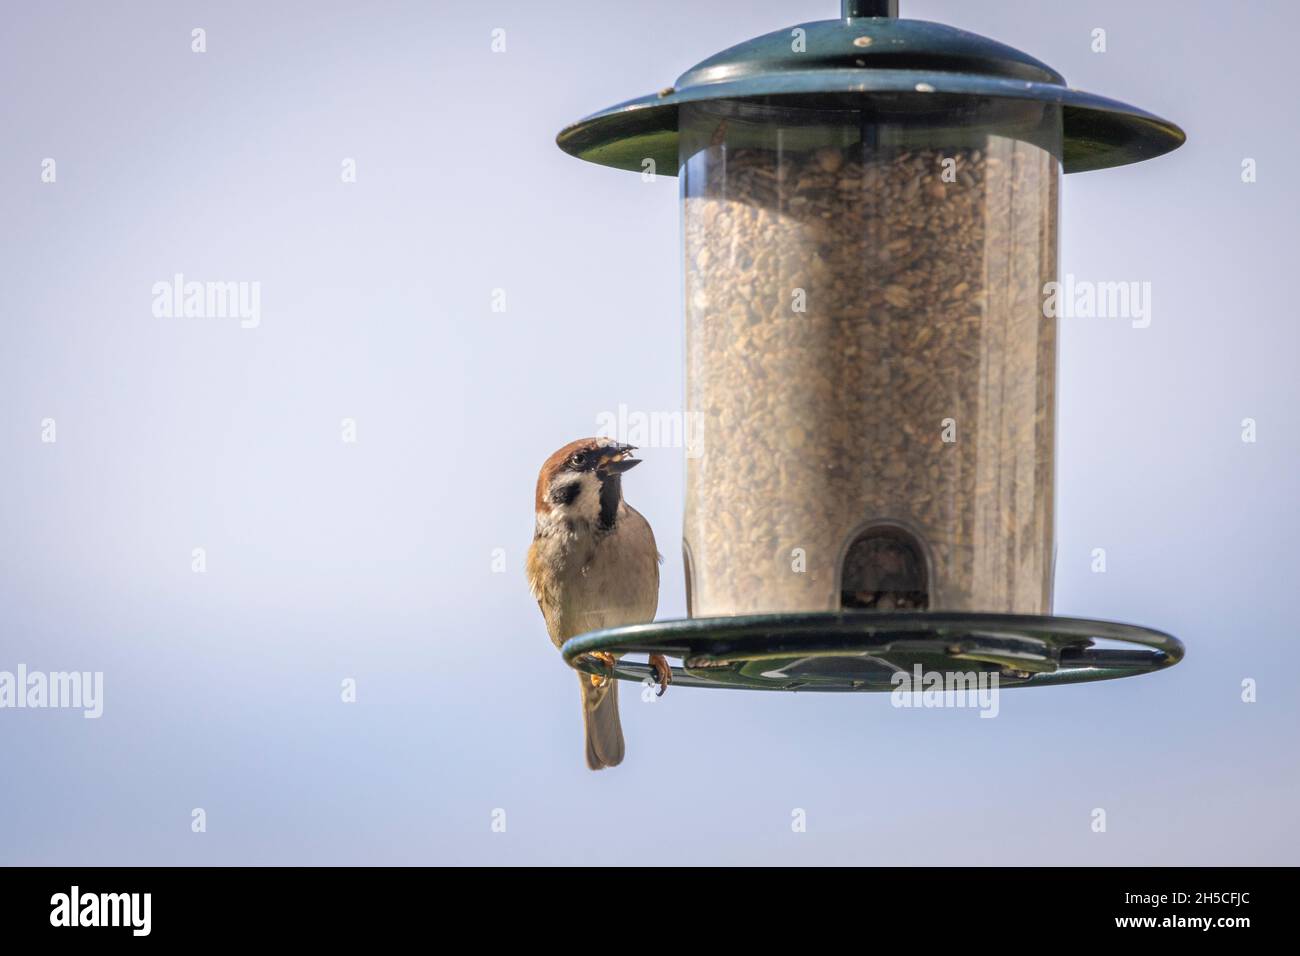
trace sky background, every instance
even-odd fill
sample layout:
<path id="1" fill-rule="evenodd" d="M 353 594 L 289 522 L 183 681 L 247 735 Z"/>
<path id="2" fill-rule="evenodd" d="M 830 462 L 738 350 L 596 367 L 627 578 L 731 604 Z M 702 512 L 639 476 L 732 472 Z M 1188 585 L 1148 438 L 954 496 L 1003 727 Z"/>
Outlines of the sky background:
<path id="1" fill-rule="evenodd" d="M 583 766 L 576 681 L 550 643 L 523 577 L 537 467 L 555 446 L 593 432 L 602 410 L 677 411 L 683 391 L 677 183 L 579 163 L 553 145 L 564 124 L 610 104 L 664 87 L 698 60 L 755 34 L 838 14 L 835 0 L 579 3 L 41 3 L 6 8 L 0 45 L 0 250 L 5 308 L 0 336 L 0 669 L 104 671 L 104 714 L 0 709 L 0 862 L 30 864 L 551 863 L 1300 864 L 1297 644 L 1297 323 L 1293 311 L 1298 206 L 1291 42 L 1300 22 L 1294 3 L 1260 0 L 1225 16 L 1221 2 L 903 0 L 903 15 L 966 27 L 1027 51 L 1064 73 L 1071 85 L 1133 103 L 1182 124 L 1188 145 L 1152 163 L 1064 178 L 1061 274 L 1153 283 L 1153 321 L 1065 319 L 1060 342 L 1056 612 L 1145 624 L 1181 637 L 1188 658 L 1172 671 L 1123 681 L 1007 692 L 995 721 L 968 710 L 894 710 L 886 695 L 798 695 L 675 689 L 653 706 L 624 691 L 625 764 L 594 775 Z M 655 527 L 665 559 L 659 617 L 682 617 L 682 449 L 647 449 L 625 492 Z M 154 317 L 151 287 L 179 272 L 192 279 L 261 282 L 261 323 Z M 1258 183 L 1240 182 L 1244 157 L 1258 160 Z M 1107 574 L 1089 571 L 1094 547 L 1107 549 Z M 192 28 L 207 30 L 207 53 L 191 52 Z M 1107 53 L 1091 52 L 1093 28 L 1107 29 Z M 1258 702 L 1240 701 L 1244 678 L 1258 681 Z M 1258 442 L 1242 443 L 1244 417 L 1258 421 Z M 57 160 L 57 182 L 41 183 L 43 158 Z M 340 702 L 343 679 L 357 681 L 357 703 Z M 206 548 L 207 573 L 191 571 L 193 548 Z M 357 442 L 341 441 L 341 419 L 356 420 Z M 1092 809 L 1106 809 L 1107 833 L 1092 832 Z M 490 51 L 492 29 L 506 29 L 506 52 Z M 207 832 L 191 832 L 192 809 L 206 810 Z M 57 443 L 40 441 L 45 418 L 57 421 Z M 791 832 L 793 809 L 807 812 L 807 833 Z M 340 181 L 344 159 L 356 160 L 357 182 Z"/>

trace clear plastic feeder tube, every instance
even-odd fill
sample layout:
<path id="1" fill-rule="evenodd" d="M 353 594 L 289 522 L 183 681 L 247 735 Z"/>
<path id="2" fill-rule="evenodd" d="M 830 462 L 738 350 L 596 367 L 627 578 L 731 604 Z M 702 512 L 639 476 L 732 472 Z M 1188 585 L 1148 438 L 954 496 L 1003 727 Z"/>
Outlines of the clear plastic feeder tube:
<path id="1" fill-rule="evenodd" d="M 846 609 L 915 609 L 1050 614 L 1053 563 L 1056 319 L 1044 316 L 1044 286 L 1056 278 L 1060 116 L 1050 103 L 978 101 L 958 105 L 937 101 L 933 111 L 802 108 L 797 105 L 722 101 L 681 105 L 678 121 L 683 228 L 687 409 L 699 436 L 688 456 L 684 537 L 691 616 Z"/>

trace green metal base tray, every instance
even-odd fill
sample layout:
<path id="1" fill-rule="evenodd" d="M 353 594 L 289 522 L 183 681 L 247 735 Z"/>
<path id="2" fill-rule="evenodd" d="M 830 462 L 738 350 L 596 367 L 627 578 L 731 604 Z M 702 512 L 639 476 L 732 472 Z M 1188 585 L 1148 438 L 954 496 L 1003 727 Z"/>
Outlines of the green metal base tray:
<path id="1" fill-rule="evenodd" d="M 763 615 L 665 621 L 589 632 L 566 641 L 561 649 L 565 660 L 577 670 L 641 682 L 652 675 L 648 664 L 620 659 L 612 669 L 590 654 L 599 650 L 617 655 L 658 653 L 682 661 L 673 670 L 673 684 L 681 686 L 800 691 L 892 691 L 898 687 L 896 673 L 914 674 L 918 664 L 925 673 L 998 673 L 1000 687 L 1033 686 L 1102 680 L 1152 672 L 1176 664 L 1184 655 L 1183 643 L 1168 634 L 1134 625 L 1074 618 L 979 613 L 866 611 Z"/>

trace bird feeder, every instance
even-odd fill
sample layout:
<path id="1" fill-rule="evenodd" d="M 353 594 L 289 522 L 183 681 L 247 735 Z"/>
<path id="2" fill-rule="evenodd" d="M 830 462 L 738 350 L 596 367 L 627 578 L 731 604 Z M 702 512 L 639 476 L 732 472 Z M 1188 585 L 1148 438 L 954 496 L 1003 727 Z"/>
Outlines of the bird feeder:
<path id="1" fill-rule="evenodd" d="M 1131 625 L 1053 617 L 1057 320 L 1043 309 L 1048 284 L 1057 279 L 1059 174 L 1107 168 L 1160 156 L 1184 142 L 1179 127 L 1141 110 L 1067 87 L 1060 73 L 1014 48 L 941 24 L 898 18 L 897 0 L 844 0 L 841 18 L 775 31 L 711 56 L 661 92 L 603 110 L 562 130 L 557 142 L 567 153 L 605 166 L 680 176 L 687 413 L 702 439 L 687 457 L 684 549 L 690 619 L 611 629 L 573 638 L 562 649 L 575 668 L 605 673 L 592 651 L 661 653 L 683 661 L 674 680 L 689 685 L 814 690 L 890 690 L 899 670 L 997 671 L 1004 686 L 1092 680 L 1152 671 L 1179 661 L 1183 646 L 1167 634 Z M 648 669 L 620 659 L 615 675 L 640 680 Z"/>

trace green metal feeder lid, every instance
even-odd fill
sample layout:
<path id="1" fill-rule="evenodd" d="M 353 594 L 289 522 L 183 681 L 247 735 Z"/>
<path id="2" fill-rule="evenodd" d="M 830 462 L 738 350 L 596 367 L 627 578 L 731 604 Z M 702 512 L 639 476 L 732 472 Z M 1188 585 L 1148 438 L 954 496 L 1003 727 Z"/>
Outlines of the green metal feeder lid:
<path id="1" fill-rule="evenodd" d="M 897 0 L 843 0 L 841 19 L 806 23 L 757 37 L 708 58 L 683 74 L 670 88 L 604 109 L 563 129 L 556 142 L 567 153 L 598 164 L 640 172 L 646 159 L 654 160 L 656 170 L 676 172 L 678 164 L 678 108 L 681 104 L 725 100 L 745 100 L 824 108 L 887 107 L 894 114 L 928 111 L 945 101 L 1025 100 L 1060 106 L 1063 131 L 1063 168 L 1066 173 L 1113 167 L 1157 157 L 1182 145 L 1186 134 L 1172 122 L 1123 103 L 1069 88 L 1060 74 L 1038 60 L 1004 44 L 942 24 L 897 18 Z"/>

